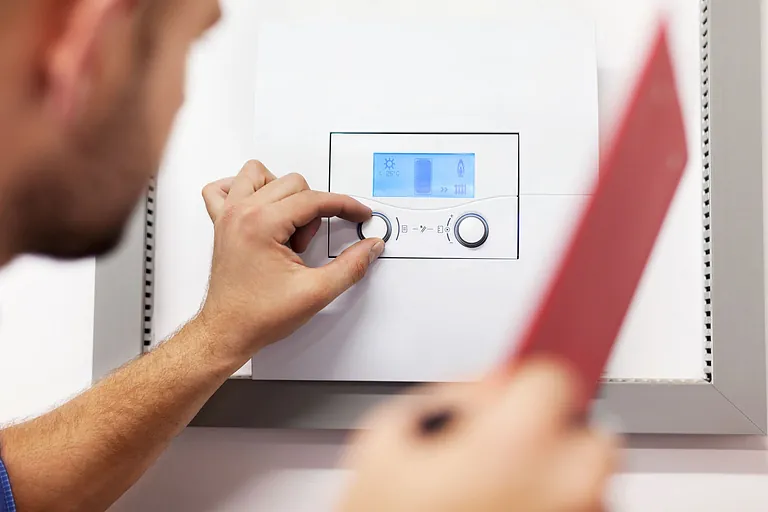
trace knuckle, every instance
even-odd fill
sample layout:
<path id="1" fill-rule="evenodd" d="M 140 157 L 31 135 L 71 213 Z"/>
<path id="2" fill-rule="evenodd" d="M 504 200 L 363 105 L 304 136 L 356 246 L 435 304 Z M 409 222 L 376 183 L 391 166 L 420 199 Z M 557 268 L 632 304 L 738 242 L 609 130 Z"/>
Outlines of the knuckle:
<path id="1" fill-rule="evenodd" d="M 227 225 L 233 223 L 239 214 L 241 209 L 238 205 L 234 204 L 229 204 L 224 207 L 218 220 L 218 224 Z"/>
<path id="2" fill-rule="evenodd" d="M 206 207 L 210 209 L 214 200 L 213 194 L 207 187 L 202 189 L 202 193 L 201 193 L 203 201 Z"/>
<path id="3" fill-rule="evenodd" d="M 367 267 L 361 260 L 356 260 L 350 263 L 350 273 L 353 283 L 357 283 L 361 281 L 366 275 Z"/>
<path id="4" fill-rule="evenodd" d="M 222 212 L 222 219 L 234 222 L 251 221 L 253 218 L 261 215 L 261 208 L 257 205 L 248 205 L 240 203 L 235 203 L 225 206 Z"/>
<path id="5" fill-rule="evenodd" d="M 333 199 L 332 195 L 327 192 L 311 190 L 307 190 L 302 193 L 306 194 L 306 202 L 313 205 L 315 209 L 324 209 L 330 207 L 333 203 Z"/>
<path id="6" fill-rule="evenodd" d="M 264 166 L 262 162 L 258 160 L 254 159 L 249 159 L 244 165 L 242 169 L 243 172 L 258 170 L 259 170 L 265 167 Z"/>
<path id="7" fill-rule="evenodd" d="M 266 183 L 269 173 L 269 172 L 262 162 L 258 160 L 249 160 L 244 168 L 244 171 L 252 182 L 262 185 Z"/>
<path id="8" fill-rule="evenodd" d="M 305 189 L 298 193 L 299 196 L 303 202 L 310 204 L 318 204 L 322 203 L 323 199 L 323 193 L 309 189 Z"/>
<path id="9" fill-rule="evenodd" d="M 220 217 L 218 222 L 219 226 L 229 231 L 238 238 L 251 239 L 265 231 L 265 226 L 268 222 L 267 213 L 264 208 L 256 205 L 230 205 L 225 208 Z"/>
<path id="10" fill-rule="evenodd" d="M 247 226 L 251 226 L 264 222 L 265 210 L 261 205 L 249 205 L 242 209 L 241 222 L 245 223 Z"/>
<path id="11" fill-rule="evenodd" d="M 208 200 L 210 196 L 214 191 L 216 186 L 215 183 L 209 183 L 203 187 L 201 192 L 204 199 Z"/>
<path id="12" fill-rule="evenodd" d="M 241 171 L 257 188 L 264 185 L 268 180 L 270 173 L 260 160 L 249 160 L 245 165 Z"/>
<path id="13" fill-rule="evenodd" d="M 297 173 L 291 173 L 286 175 L 285 179 L 292 185 L 299 189 L 304 190 L 308 190 L 309 188 L 308 184 L 305 178 L 301 174 Z"/>

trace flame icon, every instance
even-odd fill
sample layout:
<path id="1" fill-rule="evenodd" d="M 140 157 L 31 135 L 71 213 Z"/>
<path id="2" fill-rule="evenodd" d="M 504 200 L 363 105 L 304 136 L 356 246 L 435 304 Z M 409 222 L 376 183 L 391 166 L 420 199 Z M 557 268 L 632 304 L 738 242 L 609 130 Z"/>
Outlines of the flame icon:
<path id="1" fill-rule="evenodd" d="M 457 169 L 457 173 L 459 178 L 463 178 L 465 170 L 463 160 L 459 160 L 458 166 Z"/>

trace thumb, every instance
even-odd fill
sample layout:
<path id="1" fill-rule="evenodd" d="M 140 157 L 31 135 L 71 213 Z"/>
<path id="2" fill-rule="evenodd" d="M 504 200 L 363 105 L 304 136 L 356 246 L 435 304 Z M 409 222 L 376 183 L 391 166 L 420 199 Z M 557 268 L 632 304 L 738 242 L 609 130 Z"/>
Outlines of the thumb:
<path id="1" fill-rule="evenodd" d="M 369 267 L 384 251 L 385 245 L 381 239 L 373 238 L 361 241 L 342 252 L 335 260 L 323 267 L 316 269 L 320 274 L 321 287 L 327 293 L 327 303 L 331 302 L 363 278 L 366 274 Z"/>

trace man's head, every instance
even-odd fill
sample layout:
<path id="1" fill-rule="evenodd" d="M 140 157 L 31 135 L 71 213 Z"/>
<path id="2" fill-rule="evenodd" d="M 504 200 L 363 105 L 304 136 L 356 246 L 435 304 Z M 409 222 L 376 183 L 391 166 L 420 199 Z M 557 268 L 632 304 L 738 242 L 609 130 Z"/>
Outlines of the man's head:
<path id="1" fill-rule="evenodd" d="M 131 212 L 148 181 L 157 170 L 175 115 L 182 104 L 187 55 L 193 42 L 218 20 L 220 14 L 218 0 L 0 0 L 0 252 L 0 261 L 23 251 L 68 258 L 102 253 L 114 247 Z"/>

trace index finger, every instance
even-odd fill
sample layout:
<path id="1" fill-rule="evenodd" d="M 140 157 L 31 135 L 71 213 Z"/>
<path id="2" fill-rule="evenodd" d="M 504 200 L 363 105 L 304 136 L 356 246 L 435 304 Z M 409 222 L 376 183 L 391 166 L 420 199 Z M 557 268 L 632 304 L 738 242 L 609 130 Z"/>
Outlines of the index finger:
<path id="1" fill-rule="evenodd" d="M 288 217 L 296 228 L 307 225 L 315 219 L 321 217 L 338 217 L 351 222 L 359 223 L 370 219 L 372 214 L 371 209 L 349 196 L 334 193 L 306 190 L 290 196 L 278 202 L 277 206 L 282 214 Z"/>

